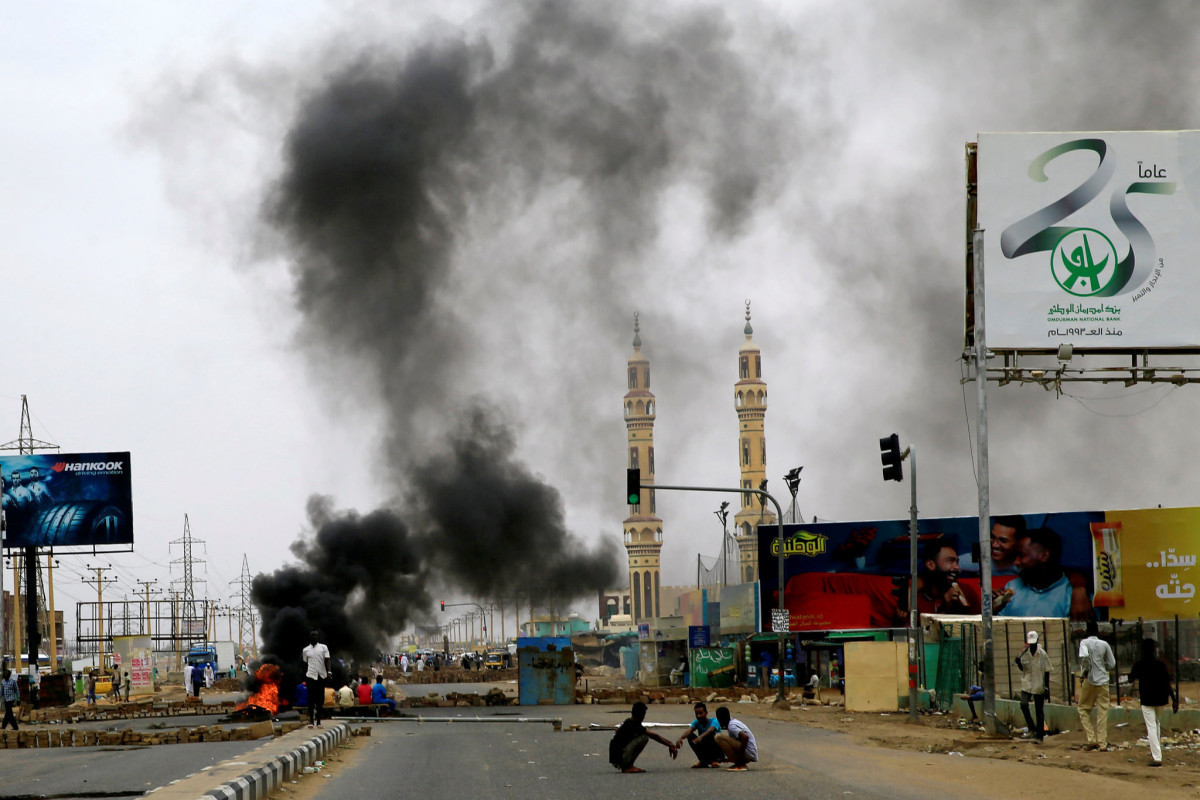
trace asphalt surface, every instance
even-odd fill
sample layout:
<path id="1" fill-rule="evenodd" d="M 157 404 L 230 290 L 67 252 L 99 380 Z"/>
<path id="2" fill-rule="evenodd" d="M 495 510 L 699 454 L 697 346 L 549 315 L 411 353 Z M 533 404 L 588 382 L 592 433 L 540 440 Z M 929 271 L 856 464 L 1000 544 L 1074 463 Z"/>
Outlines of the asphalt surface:
<path id="1" fill-rule="evenodd" d="M 226 760 L 232 759 L 262 744 L 254 741 L 195 743 L 138 747 L 79 747 L 40 749 L 0 749 L 0 798 L 40 797 L 59 798 L 79 798 L 136 796 Z"/>
<path id="2" fill-rule="evenodd" d="M 440 796 L 451 785 L 456 797 L 498 796 L 532 798 L 593 797 L 644 797 L 659 800 L 694 800 L 699 796 L 755 797 L 761 800 L 802 796 L 818 800 L 928 798 L 926 790 L 900 787 L 876 774 L 848 780 L 843 767 L 826 775 L 819 765 L 802 765 L 804 744 L 831 739 L 839 734 L 762 721 L 753 722 L 760 748 L 773 756 L 743 772 L 689 768 L 694 760 L 687 744 L 674 762 L 665 747 L 652 741 L 637 762 L 645 774 L 622 774 L 608 764 L 607 749 L 612 730 L 554 731 L 550 724 L 516 722 L 514 715 L 562 717 L 564 724 L 616 725 L 628 715 L 628 708 L 603 706 L 525 707 L 498 709 L 438 709 L 451 714 L 422 713 L 423 723 L 387 721 L 373 726 L 372 736 L 357 739 L 353 745 L 363 752 L 346 758 L 344 767 L 332 769 L 329 778 L 315 777 L 312 797 L 328 800 L 391 798 L 403 795 Z M 655 729 L 672 741 L 681 734 L 688 709 L 682 706 L 653 707 L 647 721 L 667 723 Z M 782 758 L 772 750 L 786 736 L 791 755 Z M 474 716 L 510 721 L 482 723 L 471 721 Z"/>

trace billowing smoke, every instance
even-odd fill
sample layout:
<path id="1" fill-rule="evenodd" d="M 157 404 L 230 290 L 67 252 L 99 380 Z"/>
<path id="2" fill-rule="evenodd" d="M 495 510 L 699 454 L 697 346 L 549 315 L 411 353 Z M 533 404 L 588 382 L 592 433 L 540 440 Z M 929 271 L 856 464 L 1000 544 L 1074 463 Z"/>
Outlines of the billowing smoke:
<path id="1" fill-rule="evenodd" d="M 486 324 L 475 318 L 471 303 L 505 304 L 504 287 L 550 284 L 539 296 L 551 299 L 554 280 L 535 249 L 469 251 L 462 242 L 491 227 L 498 241 L 528 213 L 544 214 L 543 198 L 565 190 L 561 237 L 574 242 L 571 255 L 553 266 L 588 288 L 589 305 L 577 311 L 603 331 L 617 314 L 627 322 L 634 307 L 626 291 L 656 230 L 654 209 L 669 186 L 688 173 L 703 187 L 705 225 L 715 238 L 737 236 L 768 183 L 773 131 L 753 124 L 758 98 L 743 63 L 728 47 L 731 34 L 719 15 L 688 14 L 678 18 L 628 20 L 573 4 L 538 2 L 525 6 L 502 41 L 439 36 L 400 54 L 380 48 L 356 53 L 320 77 L 304 96 L 286 138 L 282 173 L 268 191 L 261 215 L 292 268 L 301 339 L 320 372 L 374 392 L 385 411 L 384 466 L 396 484 L 396 506 L 361 516 L 314 498 L 308 511 L 314 534 L 292 546 L 299 563 L 255 579 L 254 600 L 262 611 L 267 651 L 297 654 L 314 626 L 337 652 L 360 658 L 372 655 L 385 637 L 424 619 L 431 585 L 447 585 L 480 599 L 513 597 L 558 606 L 621 582 L 621 558 L 612 536 L 591 547 L 567 529 L 561 495 L 523 462 L 511 416 L 487 398 L 499 388 L 474 385 L 469 376 L 492 337 L 509 337 L 525 320 L 489 307 Z M 559 352 L 546 365 L 547 386 L 556 404 L 580 399 L 581 434 L 597 424 L 573 377 L 589 370 L 588 353 Z M 572 438 L 542 443 L 544 448 L 575 448 Z M 603 424 L 619 436 L 619 418 L 608 413 Z M 540 414 L 537 405 L 521 408 L 522 418 Z"/>

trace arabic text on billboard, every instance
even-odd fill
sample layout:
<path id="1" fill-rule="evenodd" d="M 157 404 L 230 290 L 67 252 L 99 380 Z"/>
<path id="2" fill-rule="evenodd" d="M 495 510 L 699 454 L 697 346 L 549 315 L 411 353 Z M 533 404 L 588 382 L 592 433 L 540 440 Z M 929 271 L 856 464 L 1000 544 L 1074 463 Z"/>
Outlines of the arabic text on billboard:
<path id="1" fill-rule="evenodd" d="M 1200 345 L 1200 318 L 1193 309 L 1200 296 L 1200 271 L 1189 268 L 1200 239 L 1200 131 L 1170 132 L 1030 133 L 980 134 L 978 144 L 978 225 L 985 230 L 986 297 L 988 346 L 998 349 L 1053 349 L 1064 343 L 1080 348 L 1174 348 Z"/>
<path id="2" fill-rule="evenodd" d="M 1195 588 L 1200 584 L 1200 508 L 1180 508 L 992 516 L 989 542 L 994 571 L 990 593 L 996 616 L 1031 617 L 1068 617 L 1075 620 L 1122 618 L 1163 619 L 1200 612 Z M 784 525 L 785 599 L 791 631 L 905 627 L 907 612 L 909 564 L 908 520 Z M 923 613 L 979 614 L 982 610 L 980 567 L 971 547 L 978 539 L 977 517 L 921 519 L 919 529 L 918 610 Z M 759 527 L 760 564 L 775 564 L 779 550 L 775 526 Z M 764 568 L 760 582 L 763 616 L 778 605 L 776 570 Z"/>
<path id="3" fill-rule="evenodd" d="M 130 455 L 127 451 L 114 453 L 36 454 L 0 457 L 1 496 L 7 526 L 4 547 L 53 547 L 60 548 L 128 545 L 133 543 Z"/>

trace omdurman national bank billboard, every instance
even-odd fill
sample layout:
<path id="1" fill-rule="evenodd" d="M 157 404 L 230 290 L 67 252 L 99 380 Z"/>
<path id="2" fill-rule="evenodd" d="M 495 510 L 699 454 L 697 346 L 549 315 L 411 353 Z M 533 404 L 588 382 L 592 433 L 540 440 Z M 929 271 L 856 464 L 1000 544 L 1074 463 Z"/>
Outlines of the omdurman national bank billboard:
<path id="1" fill-rule="evenodd" d="M 127 546 L 133 543 L 130 452 L 36 454 L 0 457 L 0 497 L 5 519 L 4 547 L 53 547 L 57 549 Z"/>
<path id="2" fill-rule="evenodd" d="M 979 134 L 977 156 L 977 221 L 983 233 L 987 346 L 1001 350 L 1053 349 L 1064 343 L 1082 349 L 1180 348 L 1200 346 L 1200 270 L 1193 268 L 1200 248 L 1200 131 L 1169 132 L 1025 133 Z"/>

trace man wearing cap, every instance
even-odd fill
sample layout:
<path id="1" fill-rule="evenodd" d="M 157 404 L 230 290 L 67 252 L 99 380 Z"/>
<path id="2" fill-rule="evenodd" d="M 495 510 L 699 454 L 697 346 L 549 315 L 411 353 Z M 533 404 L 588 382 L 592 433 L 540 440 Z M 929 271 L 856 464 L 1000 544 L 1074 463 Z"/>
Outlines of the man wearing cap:
<path id="1" fill-rule="evenodd" d="M 1032 731 L 1038 743 L 1043 742 L 1044 732 L 1044 703 L 1048 695 L 1049 685 L 1050 661 L 1044 648 L 1039 647 L 1039 634 L 1035 631 L 1029 631 L 1026 635 L 1027 647 L 1015 658 L 1015 664 L 1022 672 L 1020 692 L 1020 707 L 1027 725 L 1026 739 Z M 1031 697 L 1035 706 L 1036 720 L 1030 715 L 1029 704 Z"/>

